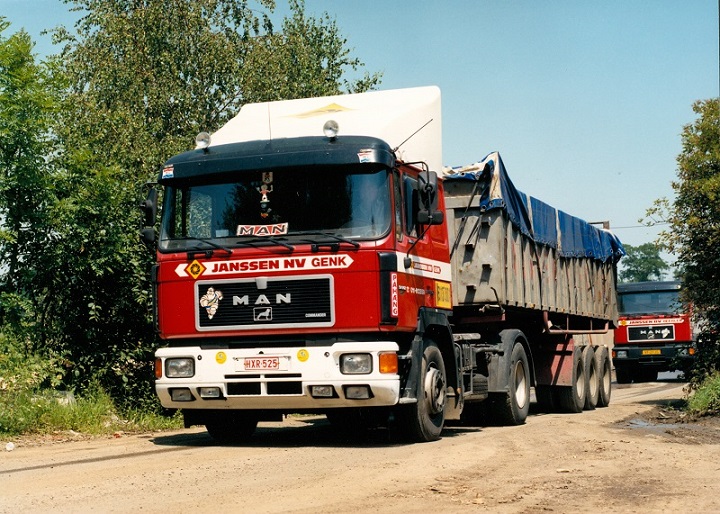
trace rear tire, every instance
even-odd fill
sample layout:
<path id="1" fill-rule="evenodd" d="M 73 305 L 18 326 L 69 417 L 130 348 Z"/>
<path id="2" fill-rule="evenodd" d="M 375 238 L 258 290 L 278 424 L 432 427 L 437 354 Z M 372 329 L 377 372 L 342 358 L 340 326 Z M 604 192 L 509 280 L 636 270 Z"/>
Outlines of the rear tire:
<path id="1" fill-rule="evenodd" d="M 604 346 L 596 347 L 595 354 L 596 365 L 599 377 L 599 395 L 597 405 L 597 407 L 605 407 L 609 406 L 611 399 L 611 387 L 612 377 L 611 364 L 607 347 Z"/>
<path id="2" fill-rule="evenodd" d="M 572 385 L 557 387 L 557 396 L 558 402 L 562 410 L 572 413 L 581 413 L 585 405 L 587 380 L 585 374 L 585 366 L 582 358 L 583 354 L 581 347 L 575 347 L 573 354 L 573 370 Z"/>
<path id="3" fill-rule="evenodd" d="M 444 411 L 447 400 L 447 381 L 445 367 L 441 352 L 434 342 L 429 341 L 423 353 L 420 377 L 421 382 L 416 403 L 402 406 L 398 411 L 401 431 L 410 439 L 417 442 L 427 442 L 439 439 L 443 428 L 445 419 Z"/>
<path id="4" fill-rule="evenodd" d="M 592 346 L 588 345 L 583 350 L 583 358 L 585 370 L 586 382 L 586 394 L 584 406 L 584 410 L 594 410 L 598 404 L 600 389 L 600 379 L 594 350 Z"/>
<path id="5" fill-rule="evenodd" d="M 511 354 L 510 365 L 510 375 L 508 379 L 509 391 L 505 393 L 490 393 L 490 406 L 491 416 L 495 422 L 501 425 L 519 425 L 524 424 L 529 412 L 530 400 L 530 384 L 531 380 L 527 355 L 522 343 L 516 340 Z"/>

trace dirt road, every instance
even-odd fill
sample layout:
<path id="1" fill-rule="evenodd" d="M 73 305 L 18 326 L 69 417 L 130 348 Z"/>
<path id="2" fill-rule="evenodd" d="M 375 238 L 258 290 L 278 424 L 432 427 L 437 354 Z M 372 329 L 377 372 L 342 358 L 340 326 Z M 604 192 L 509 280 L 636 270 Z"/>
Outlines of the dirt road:
<path id="1" fill-rule="evenodd" d="M 718 423 L 674 424 L 671 411 L 661 408 L 683 397 L 682 382 L 661 382 L 614 387 L 611 407 L 580 414 L 532 414 L 524 427 L 448 427 L 439 442 L 411 445 L 395 443 L 379 432 L 366 441 L 348 440 L 336 434 L 322 417 L 290 418 L 282 423 L 263 423 L 248 446 L 217 447 L 201 428 L 168 433 L 58 443 L 18 441 L 14 450 L 0 452 L 0 512 L 191 512 L 314 513 L 357 512 L 407 513 L 518 512 L 720 512 L 717 480 L 720 476 L 720 432 Z"/>

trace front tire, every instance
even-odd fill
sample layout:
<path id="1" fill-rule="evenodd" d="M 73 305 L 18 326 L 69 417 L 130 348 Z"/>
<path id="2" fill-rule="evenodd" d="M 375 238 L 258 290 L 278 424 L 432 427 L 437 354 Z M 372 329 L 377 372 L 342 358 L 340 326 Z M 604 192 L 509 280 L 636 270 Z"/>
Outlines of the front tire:
<path id="1" fill-rule="evenodd" d="M 616 364 L 615 363 L 616 380 L 618 384 L 628 384 L 632 382 L 633 376 L 633 371 L 629 366 L 623 365 Z"/>
<path id="2" fill-rule="evenodd" d="M 427 442 L 439 439 L 444 426 L 445 418 L 444 411 L 447 400 L 447 378 L 443 357 L 437 345 L 431 341 L 427 345 L 423 353 L 420 377 L 420 388 L 416 403 L 404 406 L 399 410 L 401 430 L 412 440 L 418 442 Z"/>

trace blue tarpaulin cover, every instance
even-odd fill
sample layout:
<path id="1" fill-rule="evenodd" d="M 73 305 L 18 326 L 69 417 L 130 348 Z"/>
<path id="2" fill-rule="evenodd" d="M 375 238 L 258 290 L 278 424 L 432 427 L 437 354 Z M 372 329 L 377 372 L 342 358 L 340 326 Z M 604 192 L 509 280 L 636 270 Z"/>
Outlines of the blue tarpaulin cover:
<path id="1" fill-rule="evenodd" d="M 561 257 L 585 257 L 599 260 L 603 262 L 619 260 L 626 253 L 619 239 L 610 231 L 599 228 L 549 205 L 516 189 L 509 177 L 499 154 L 495 151 L 478 163 L 465 167 L 447 169 L 443 180 L 463 180 L 482 181 L 487 185 L 480 192 L 480 209 L 485 212 L 494 209 L 504 209 L 510 220 L 517 229 L 537 243 L 557 250 Z"/>

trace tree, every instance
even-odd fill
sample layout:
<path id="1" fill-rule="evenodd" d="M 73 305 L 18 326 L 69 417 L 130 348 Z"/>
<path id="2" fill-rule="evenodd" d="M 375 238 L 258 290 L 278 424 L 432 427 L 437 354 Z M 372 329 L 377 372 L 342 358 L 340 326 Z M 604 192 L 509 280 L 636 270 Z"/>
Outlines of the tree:
<path id="1" fill-rule="evenodd" d="M 720 160 L 720 98 L 695 102 L 692 110 L 699 116 L 694 122 L 685 126 L 682 133 L 682 151 L 677 158 L 678 168 L 678 178 L 672 185 L 676 196 L 672 203 L 666 199 L 658 200 L 647 216 L 660 219 L 669 222 L 670 228 L 661 234 L 661 240 L 665 247 L 677 255 L 677 261 L 682 275 L 684 301 L 692 303 L 695 312 L 703 322 L 698 344 L 699 364 L 697 372 L 701 374 L 720 367 L 720 353 L 718 347 L 720 328 L 720 261 Z"/>
<path id="2" fill-rule="evenodd" d="M 151 396 L 151 362 L 156 343 L 151 324 L 150 279 L 152 256 L 139 242 L 140 212 L 137 208 L 145 181 L 156 178 L 163 162 L 173 154 L 188 149 L 198 131 L 217 129 L 247 101 L 337 93 L 344 86 L 357 92 L 375 86 L 380 76 L 369 75 L 352 82 L 343 80 L 343 72 L 363 66 L 351 56 L 331 19 L 306 18 L 302 1 L 291 1 L 291 18 L 283 23 L 282 32 L 276 34 L 270 21 L 274 0 L 63 0 L 83 13 L 74 33 L 62 27 L 54 30 L 55 41 L 64 45 L 53 76 L 66 85 L 56 122 L 46 133 L 52 135 L 53 149 L 39 149 L 34 158 L 54 163 L 50 176 L 29 176 L 29 192 L 52 195 L 45 200 L 28 199 L 29 214 L 40 214 L 39 233 L 29 238 L 38 250 L 36 260 L 18 260 L 17 279 L 11 289 L 30 297 L 34 316 L 49 349 L 63 357 L 67 370 L 63 381 L 76 389 L 96 380 L 117 399 L 134 403 Z M 268 89 L 273 80 L 284 85 L 279 89 Z M 272 72 L 272 81 L 257 78 Z"/>
<path id="3" fill-rule="evenodd" d="M 662 280 L 665 271 L 669 269 L 669 265 L 664 261 L 660 255 L 660 248 L 653 243 L 645 243 L 638 246 L 624 245 L 626 256 L 621 260 L 622 268 L 619 274 L 620 280 L 624 282 L 634 282 L 658 280 Z"/>
<path id="4" fill-rule="evenodd" d="M 35 270 L 43 265 L 43 256 L 53 235 L 48 223 L 48 208 L 55 200 L 52 181 L 53 165 L 52 157 L 56 151 L 51 130 L 59 105 L 59 89 L 62 85 L 54 78 L 50 64 L 37 64 L 32 53 L 33 44 L 29 35 L 21 31 L 6 38 L 3 34 L 10 24 L 0 16 L 0 220 L 0 251 L 4 269 L 0 277 L 0 302 L 4 330 L 13 329 L 18 336 L 24 326 L 30 333 L 43 328 L 32 322 L 31 313 L 38 308 L 38 297 L 33 290 Z"/>

